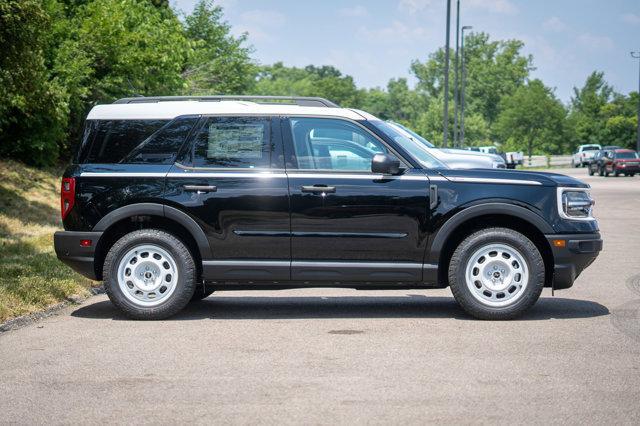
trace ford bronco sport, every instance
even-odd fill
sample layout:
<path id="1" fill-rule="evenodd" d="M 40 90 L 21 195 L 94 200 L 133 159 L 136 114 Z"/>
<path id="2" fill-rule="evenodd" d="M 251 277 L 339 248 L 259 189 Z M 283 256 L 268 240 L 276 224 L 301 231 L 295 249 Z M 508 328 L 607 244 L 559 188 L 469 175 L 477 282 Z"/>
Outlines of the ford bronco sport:
<path id="1" fill-rule="evenodd" d="M 308 287 L 345 287 L 359 289 L 414 289 L 451 287 L 454 298 L 472 316 L 483 319 L 514 319 L 535 303 L 544 287 L 567 289 L 603 248 L 587 185 L 565 175 L 491 169 L 453 170 L 436 160 L 418 143 L 367 112 L 343 108 L 319 98 L 238 97 L 161 97 L 121 99 L 113 104 L 95 106 L 88 115 L 84 135 L 75 158 L 62 177 L 61 212 L 65 231 L 55 233 L 55 248 L 59 258 L 86 277 L 103 281 L 110 300 L 128 316 L 137 319 L 161 319 L 175 314 L 191 302 L 221 289 L 278 289 Z"/>

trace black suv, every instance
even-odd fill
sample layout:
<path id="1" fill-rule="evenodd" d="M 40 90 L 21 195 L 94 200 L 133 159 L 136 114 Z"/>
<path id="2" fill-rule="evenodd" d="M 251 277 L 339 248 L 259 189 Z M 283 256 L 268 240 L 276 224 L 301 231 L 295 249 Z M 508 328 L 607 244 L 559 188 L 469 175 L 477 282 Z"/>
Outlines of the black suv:
<path id="1" fill-rule="evenodd" d="M 535 303 L 544 287 L 567 289 L 603 248 L 587 185 L 564 175 L 491 169 L 452 170 L 431 156 L 425 149 L 392 126 L 363 111 L 342 108 L 320 98 L 230 97 L 170 98 L 125 98 L 112 104 L 95 106 L 88 115 L 84 135 L 72 165 L 67 168 L 62 179 L 61 206 L 65 231 L 54 234 L 57 257 L 87 277 L 103 281 L 110 300 L 125 313 L 135 319 L 158 319 L 172 316 L 192 301 L 224 289 L 278 289 L 302 287 L 344 287 L 360 289 L 405 289 L 450 287 L 456 300 L 470 314 L 481 319 L 508 319 L 520 314 Z"/>

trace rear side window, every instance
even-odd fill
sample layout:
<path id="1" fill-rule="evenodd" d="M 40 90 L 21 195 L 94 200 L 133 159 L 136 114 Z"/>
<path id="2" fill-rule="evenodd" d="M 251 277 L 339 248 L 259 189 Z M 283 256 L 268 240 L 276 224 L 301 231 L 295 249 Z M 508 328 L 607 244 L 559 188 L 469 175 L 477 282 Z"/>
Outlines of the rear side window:
<path id="1" fill-rule="evenodd" d="M 196 134 L 192 154 L 192 163 L 194 167 L 252 168 L 269 168 L 273 149 L 271 138 L 270 119 L 261 117 L 209 117 Z"/>
<path id="2" fill-rule="evenodd" d="M 78 158 L 78 163 L 120 163 L 137 147 L 146 139 L 170 121 L 168 120 L 102 120 L 88 122 Z"/>
<path id="3" fill-rule="evenodd" d="M 146 139 L 131 152 L 122 162 L 125 163 L 148 164 L 173 164 L 177 154 L 195 124 L 199 120 L 197 116 L 178 117 Z"/>

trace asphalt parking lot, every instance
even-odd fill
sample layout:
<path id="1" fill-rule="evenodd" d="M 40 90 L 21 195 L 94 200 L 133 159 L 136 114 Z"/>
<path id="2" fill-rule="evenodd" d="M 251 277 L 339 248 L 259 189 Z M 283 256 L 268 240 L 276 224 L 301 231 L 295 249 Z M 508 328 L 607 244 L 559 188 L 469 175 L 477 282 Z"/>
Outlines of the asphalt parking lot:
<path id="1" fill-rule="evenodd" d="M 330 289 L 217 293 L 170 320 L 158 322 L 136 322 L 123 319 L 104 296 L 97 296 L 54 317 L 0 335 L 0 423 L 184 423 L 423 423 L 427 422 L 498 423 L 640 423 L 640 177 L 588 177 L 585 169 L 564 169 L 559 172 L 577 176 L 591 184 L 605 247 L 597 261 L 579 277 L 573 288 L 552 294 L 547 288 L 537 305 L 522 319 L 506 322 L 473 321 L 455 304 L 449 290 L 365 291 Z"/>

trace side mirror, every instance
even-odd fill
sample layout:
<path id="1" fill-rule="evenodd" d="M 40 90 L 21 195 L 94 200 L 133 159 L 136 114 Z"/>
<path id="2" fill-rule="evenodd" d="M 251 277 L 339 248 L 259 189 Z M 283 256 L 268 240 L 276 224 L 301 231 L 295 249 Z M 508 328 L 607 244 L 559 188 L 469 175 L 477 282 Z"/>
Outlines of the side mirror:
<path id="1" fill-rule="evenodd" d="M 390 154 L 375 154 L 372 159 L 371 166 L 371 171 L 374 173 L 379 173 L 389 175 L 396 175 L 400 173 L 400 161 L 394 156 Z"/>

